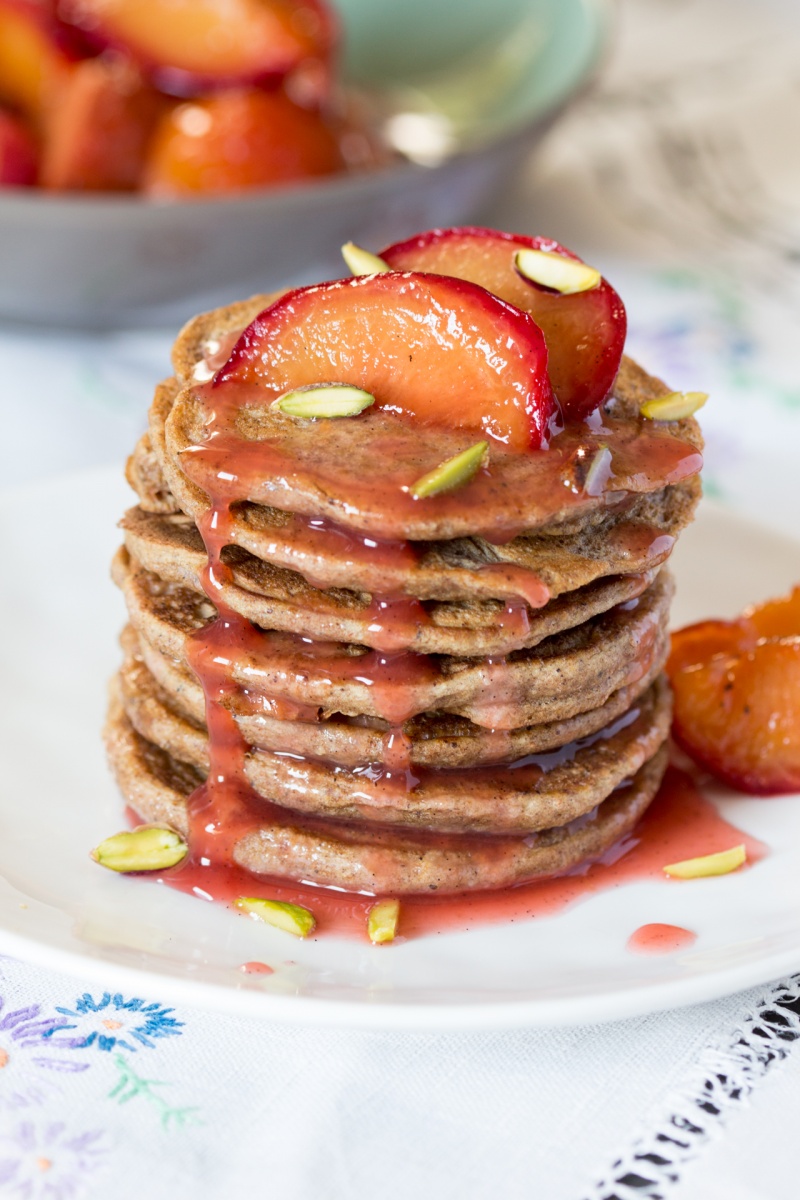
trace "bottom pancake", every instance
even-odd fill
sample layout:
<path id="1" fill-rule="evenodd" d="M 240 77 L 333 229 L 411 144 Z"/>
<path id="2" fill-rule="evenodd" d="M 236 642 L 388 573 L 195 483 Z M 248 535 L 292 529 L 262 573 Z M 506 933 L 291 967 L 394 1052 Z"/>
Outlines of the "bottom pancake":
<path id="1" fill-rule="evenodd" d="M 262 801 L 253 828 L 236 842 L 232 855 L 237 864 L 254 873 L 364 893 L 396 895 L 436 892 L 444 894 L 505 887 L 560 874 L 595 860 L 631 831 L 657 792 L 668 758 L 664 745 L 624 785 L 617 788 L 597 809 L 570 824 L 523 837 L 410 833 L 305 817 Z M 146 822 L 166 824 L 186 836 L 188 832 L 187 798 L 203 782 L 199 771 L 176 760 L 136 733 L 127 719 L 114 686 L 104 733 L 111 767 L 127 803 Z"/>

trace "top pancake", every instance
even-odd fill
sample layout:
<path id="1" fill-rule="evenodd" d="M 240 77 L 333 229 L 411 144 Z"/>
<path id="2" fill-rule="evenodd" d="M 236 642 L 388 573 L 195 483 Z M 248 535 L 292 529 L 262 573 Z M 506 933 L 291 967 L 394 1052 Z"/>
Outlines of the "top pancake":
<path id="1" fill-rule="evenodd" d="M 641 403 L 667 392 L 667 387 L 624 358 L 614 392 L 595 420 L 570 427 L 552 439 L 548 450 L 513 454 L 492 440 L 488 468 L 462 488 L 417 502 L 407 491 L 410 483 L 475 442 L 475 431 L 426 426 L 374 408 L 353 419 L 310 421 L 291 418 L 269 408 L 273 396 L 265 387 L 226 385 L 209 392 L 208 385 L 197 382 L 211 375 L 203 355 L 215 350 L 217 366 L 234 334 L 268 304 L 270 296 L 256 299 L 194 319 L 180 334 L 173 355 L 180 389 L 165 423 L 165 475 L 187 512 L 186 490 L 195 492 L 192 506 L 208 506 L 200 479 L 207 485 L 216 474 L 216 463 L 202 464 L 207 452 L 226 459 L 226 437 L 217 438 L 213 447 L 207 445 L 209 410 L 234 405 L 232 416 L 237 498 L 291 512 L 330 519 L 343 527 L 383 537 L 424 541 L 479 536 L 501 541 L 525 531 L 580 529 L 636 495 L 656 492 L 698 473 L 701 436 L 693 418 L 666 425 L 640 417 Z M 595 496 L 584 490 L 587 469 L 600 446 L 610 447 L 613 472 L 606 490 Z M 249 456 L 251 469 L 245 472 L 241 464 Z M 228 456 L 225 469 L 229 472 L 234 457 Z M 250 444 L 242 455 L 240 441 Z"/>
<path id="2" fill-rule="evenodd" d="M 679 533 L 691 521 L 700 493 L 699 479 L 693 477 L 673 486 L 625 500 L 586 519 L 582 527 L 526 533 L 498 546 L 476 537 L 413 543 L 409 551 L 400 546 L 397 553 L 370 553 L 368 546 L 348 544 L 346 535 L 313 537 L 304 519 L 270 506 L 239 502 L 233 506 L 229 524 L 231 542 L 273 566 L 298 572 L 321 588 L 344 588 L 367 593 L 411 595 L 424 600 L 486 600 L 534 592 L 538 581 L 545 586 L 551 599 L 583 587 L 603 577 L 648 572 L 666 560 Z M 128 462 L 127 476 L 145 512 L 162 515 L 183 511 L 197 521 L 208 506 L 208 500 L 168 458 L 165 444 L 165 426 L 178 390 L 174 380 L 158 387 L 150 412 L 150 430 L 141 438 Z"/>

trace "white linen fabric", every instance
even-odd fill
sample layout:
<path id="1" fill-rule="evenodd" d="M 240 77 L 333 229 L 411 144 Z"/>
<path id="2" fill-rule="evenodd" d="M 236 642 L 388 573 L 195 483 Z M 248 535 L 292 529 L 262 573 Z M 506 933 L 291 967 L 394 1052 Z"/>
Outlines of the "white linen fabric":
<path id="1" fill-rule="evenodd" d="M 6 958 L 0 981 L 0 1195 L 35 1197 L 98 1197 L 211 1200 L 242 1195 L 349 1200 L 376 1195 L 391 1200 L 417 1195 L 445 1200 L 481 1200 L 496 1193 L 511 1200 L 625 1200 L 662 1195 L 669 1175 L 634 1157 L 650 1151 L 657 1130 L 700 1150 L 701 1136 L 685 1137 L 670 1119 L 674 1114 L 714 1136 L 718 1124 L 702 1107 L 710 1093 L 718 1106 L 734 1107 L 717 1086 L 708 1094 L 704 1081 L 725 1070 L 745 1087 L 759 1082 L 765 1038 L 747 1018 L 775 1002 L 766 988 L 712 1003 L 616 1023 L 568 1029 L 445 1035 L 298 1029 L 167 1005 L 158 997 L 113 992 Z M 660 1187 L 642 1190 L 614 1181 L 635 1176 L 658 1181 Z M 611 1163 L 613 1148 L 626 1149 L 618 1167 Z M 678 1173 L 684 1155 L 667 1148 Z M 752 1053 L 739 1045 L 743 1032 L 751 1039 Z M 606 1165 L 612 1169 L 598 1188 L 595 1183 Z M 772 1050 L 788 1048 L 773 1035 Z"/>
<path id="2" fill-rule="evenodd" d="M 0 988 L 0 1195 L 30 1200 L 106 1197 L 201 1200 L 250 1194 L 287 1200 L 434 1197 L 440 1200 L 633 1200 L 782 1199 L 796 1194 L 796 1124 L 800 1106 L 799 977 L 699 1006 L 616 1023 L 565 1030 L 442 1035 L 297 1029 L 170 1006 L 166 995 L 121 994 L 19 962 L 3 960 Z M 623 295 L 631 318 L 630 351 L 676 388 L 708 391 L 714 399 L 702 413 L 708 444 L 707 490 L 721 500 L 796 536 L 800 499 L 800 385 L 797 374 L 796 325 L 800 283 L 800 162 L 794 152 L 800 115 L 797 71 L 800 25 L 795 5 L 714 0 L 629 0 L 621 5 L 621 39 L 598 91 L 556 129 L 537 167 L 484 217 L 488 224 L 555 236 L 601 268 Z M 0 452 L 2 487 L 124 459 L 144 421 L 145 398 L 166 367 L 173 330 L 90 336 L 14 330 L 0 329 L 8 406 Z"/>

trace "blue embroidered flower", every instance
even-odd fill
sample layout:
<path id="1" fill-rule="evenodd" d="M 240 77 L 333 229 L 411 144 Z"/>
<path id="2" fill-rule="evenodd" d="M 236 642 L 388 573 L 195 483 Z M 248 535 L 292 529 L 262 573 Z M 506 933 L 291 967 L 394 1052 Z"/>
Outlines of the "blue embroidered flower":
<path id="1" fill-rule="evenodd" d="M 88 992 L 78 999 L 73 1009 L 58 1006 L 55 1010 L 69 1020 L 59 1027 L 52 1029 L 46 1036 L 51 1037 L 53 1044 L 79 1048 L 92 1046 L 101 1051 L 110 1051 L 115 1048 L 136 1051 L 141 1045 L 152 1049 L 157 1039 L 181 1035 L 183 1024 L 171 1015 L 175 1010 L 137 998 L 126 1000 L 120 993 L 112 994 L 106 992 L 96 1001 Z M 62 1031 L 77 1030 L 76 1034 L 67 1039 L 61 1037 Z"/>

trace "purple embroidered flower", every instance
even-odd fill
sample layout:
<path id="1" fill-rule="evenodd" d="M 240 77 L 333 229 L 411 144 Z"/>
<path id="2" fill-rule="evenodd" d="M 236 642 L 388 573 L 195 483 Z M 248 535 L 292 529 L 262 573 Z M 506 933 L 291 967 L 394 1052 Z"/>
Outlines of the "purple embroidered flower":
<path id="1" fill-rule="evenodd" d="M 91 1131 L 75 1134 L 62 1122 L 41 1122 L 24 1121 L 12 1131 L 0 1134 L 0 1192 L 5 1196 L 26 1200 L 73 1200 L 87 1193 L 87 1176 L 99 1167 L 105 1150 L 99 1143 L 101 1131 Z"/>
<path id="2" fill-rule="evenodd" d="M 14 1009 L 7 1009 L 4 1000 L 0 996 L 0 1108 L 22 1108 L 42 1103 L 51 1087 L 38 1073 L 43 1070 L 50 1072 L 77 1072 L 87 1070 L 90 1064 L 52 1054 L 53 1044 L 49 1039 L 53 1032 L 68 1025 L 64 1017 L 42 1017 L 40 1005 L 36 1004 Z"/>
<path id="3" fill-rule="evenodd" d="M 127 1000 L 120 994 L 103 993 L 99 1000 L 95 1000 L 88 992 L 76 1001 L 74 1009 L 57 1006 L 56 1011 L 66 1019 L 63 1024 L 49 1031 L 46 1036 L 51 1038 L 53 1045 L 76 1048 L 93 1046 L 102 1051 L 110 1051 L 115 1048 L 136 1051 L 141 1045 L 152 1049 L 157 1039 L 181 1035 L 183 1024 L 170 1015 L 175 1011 L 156 1003 L 148 1003 L 138 998 Z M 62 1038 L 62 1031 L 77 1030 L 70 1038 Z"/>

